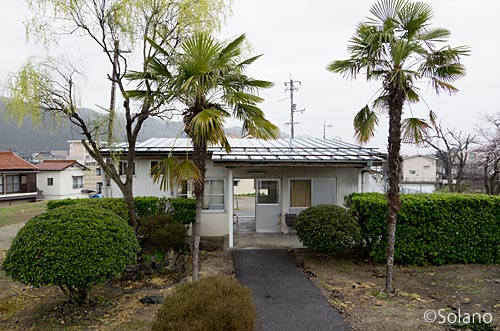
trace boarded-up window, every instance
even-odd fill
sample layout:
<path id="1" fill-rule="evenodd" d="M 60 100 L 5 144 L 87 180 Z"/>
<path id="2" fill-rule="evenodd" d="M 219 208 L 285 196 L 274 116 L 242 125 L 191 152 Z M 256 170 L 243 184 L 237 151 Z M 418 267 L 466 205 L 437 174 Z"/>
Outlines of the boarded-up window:
<path id="1" fill-rule="evenodd" d="M 290 207 L 311 207 L 311 180 L 290 180 Z"/>

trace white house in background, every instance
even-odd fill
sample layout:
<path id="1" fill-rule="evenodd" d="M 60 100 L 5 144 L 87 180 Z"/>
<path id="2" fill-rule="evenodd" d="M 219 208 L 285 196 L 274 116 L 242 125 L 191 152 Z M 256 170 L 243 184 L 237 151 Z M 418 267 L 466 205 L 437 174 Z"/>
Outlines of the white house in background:
<path id="1" fill-rule="evenodd" d="M 240 179 L 254 179 L 256 188 L 255 213 L 256 232 L 288 232 L 285 221 L 286 214 L 298 214 L 307 207 L 320 204 L 332 204 L 343 205 L 344 197 L 353 192 L 363 192 L 368 185 L 368 171 L 372 165 L 381 165 L 384 159 L 378 150 L 359 146 L 336 140 L 306 139 L 280 139 L 272 141 L 266 141 L 258 139 L 228 139 L 232 152 L 227 154 L 224 148 L 210 146 L 207 159 L 206 184 L 202 218 L 201 236 L 218 236 L 229 235 L 229 246 L 233 247 L 234 181 Z M 181 196 L 189 194 L 189 185 L 185 183 L 171 191 L 161 191 L 158 184 L 153 183 L 149 169 L 170 152 L 180 157 L 184 157 L 192 151 L 191 142 L 186 138 L 154 138 L 137 144 L 135 151 L 136 159 L 134 170 L 135 175 L 133 190 L 135 196 Z M 128 151 L 126 144 L 120 144 L 112 149 L 121 152 L 124 157 Z M 112 196 L 119 197 L 121 193 L 113 182 L 112 187 Z M 128 165 L 121 160 L 117 166 L 121 173 Z M 106 148 L 102 152 L 110 152 Z"/>
<path id="2" fill-rule="evenodd" d="M 69 146 L 69 150 L 68 159 L 75 160 L 82 165 L 88 168 L 84 175 L 84 189 L 91 190 L 101 193 L 103 185 L 103 180 L 100 168 L 96 160 L 92 158 L 92 157 L 85 148 L 81 140 L 72 140 L 68 141 Z"/>
<path id="3" fill-rule="evenodd" d="M 431 193 L 435 191 L 438 182 L 437 177 L 437 158 L 426 155 L 417 155 L 419 154 L 403 157 L 402 165 L 403 171 L 403 177 L 401 181 L 401 189 L 402 193 Z"/>
<path id="4" fill-rule="evenodd" d="M 85 171 L 87 171 L 87 167 L 74 160 L 44 160 L 44 161 L 36 165 L 38 171 L 37 176 L 37 180 L 38 188 L 46 200 L 52 200 L 70 198 L 87 198 L 88 194 L 83 192 Z"/>

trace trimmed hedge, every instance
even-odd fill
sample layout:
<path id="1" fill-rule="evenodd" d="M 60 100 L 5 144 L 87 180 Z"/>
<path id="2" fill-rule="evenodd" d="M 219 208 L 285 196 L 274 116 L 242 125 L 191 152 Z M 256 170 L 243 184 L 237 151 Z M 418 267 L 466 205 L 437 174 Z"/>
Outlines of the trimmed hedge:
<path id="1" fill-rule="evenodd" d="M 317 251 L 345 251 L 358 245 L 361 241 L 361 230 L 355 218 L 350 214 L 348 210 L 342 207 L 334 205 L 318 205 L 306 209 L 299 214 L 295 226 L 299 240 L 310 249 Z"/>
<path id="2" fill-rule="evenodd" d="M 48 201 L 47 206 L 47 210 L 51 210 L 61 206 L 72 205 L 78 205 L 98 207 L 113 211 L 116 214 L 124 219 L 128 219 L 128 208 L 123 198 L 104 198 L 96 199 L 84 198 L 82 199 L 74 199 L 52 200 Z M 161 215 L 166 213 L 166 199 L 159 197 L 134 197 L 135 204 L 138 217 L 145 217 L 155 215 Z"/>
<path id="3" fill-rule="evenodd" d="M 180 251 L 184 249 L 188 228 L 184 225 L 174 220 L 171 215 L 155 215 L 138 219 L 139 227 L 138 231 L 141 238 L 144 243 L 154 246 L 165 252 L 171 249 L 178 251 Z"/>
<path id="4" fill-rule="evenodd" d="M 171 198 L 167 200 L 170 205 L 169 213 L 173 216 L 174 220 L 183 224 L 189 224 L 195 221 L 196 213 L 196 200 L 191 198 Z"/>
<path id="5" fill-rule="evenodd" d="M 159 331 L 253 331 L 256 314 L 252 301 L 250 290 L 238 282 L 235 278 L 227 277 L 208 277 L 195 282 L 184 284 L 178 287 L 173 294 L 166 297 L 165 301 L 158 311 L 152 330 Z"/>
<path id="6" fill-rule="evenodd" d="M 404 264 L 429 264 L 480 263 L 500 263 L 500 197 L 475 194 L 409 194 L 402 196 L 402 205 L 397 221 L 395 251 L 395 261 Z M 385 261 L 387 229 L 386 225 L 387 209 L 387 203 L 384 195 L 375 193 L 357 194 L 346 196 L 346 205 L 357 219 L 365 234 L 371 256 L 378 261 Z"/>
<path id="7" fill-rule="evenodd" d="M 134 262 L 140 249 L 137 239 L 133 230 L 126 222 L 111 211 L 97 208 L 90 208 L 79 205 L 67 205 L 46 212 L 31 219 L 18 233 L 12 243 L 2 267 L 15 280 L 38 287 L 44 285 L 58 285 L 65 289 L 66 293 L 78 304 L 84 303 L 92 286 L 103 282 L 108 279 L 119 276 L 128 263 Z"/>

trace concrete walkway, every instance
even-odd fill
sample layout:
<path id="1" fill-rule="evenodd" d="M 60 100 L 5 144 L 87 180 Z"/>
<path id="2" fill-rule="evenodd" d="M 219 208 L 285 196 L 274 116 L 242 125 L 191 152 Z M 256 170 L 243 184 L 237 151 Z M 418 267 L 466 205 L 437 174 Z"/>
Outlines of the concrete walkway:
<path id="1" fill-rule="evenodd" d="M 252 290 L 253 301 L 257 309 L 257 321 L 256 325 L 258 331 L 296 331 L 313 330 L 317 331 L 328 330 L 342 331 L 350 330 L 343 321 L 338 312 L 329 305 L 318 289 L 314 286 L 303 272 L 297 268 L 287 250 L 273 250 L 260 249 L 256 250 L 233 250 L 234 266 L 237 278 Z"/>

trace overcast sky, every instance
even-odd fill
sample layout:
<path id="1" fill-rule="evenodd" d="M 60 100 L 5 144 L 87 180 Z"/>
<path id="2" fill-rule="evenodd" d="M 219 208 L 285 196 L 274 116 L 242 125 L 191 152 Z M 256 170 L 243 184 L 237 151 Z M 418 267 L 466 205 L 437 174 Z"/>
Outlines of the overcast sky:
<path id="1" fill-rule="evenodd" d="M 284 84 L 291 76 L 302 83 L 295 95 L 295 101 L 298 109 L 306 108 L 304 114 L 296 113 L 295 120 L 300 123 L 294 127 L 297 136 L 323 137 L 323 123 L 333 126 L 326 129 L 326 138 L 339 137 L 346 141 L 353 141 L 352 121 L 356 112 L 369 102 L 380 87 L 380 82 L 366 82 L 361 75 L 356 81 L 345 80 L 339 75 L 329 73 L 325 68 L 332 60 L 345 59 L 348 55 L 346 48 L 349 38 L 353 35 L 357 23 L 365 19 L 374 1 L 357 0 L 347 1 L 318 0 L 312 1 L 282 0 L 233 0 L 232 14 L 220 34 L 220 38 L 230 38 L 245 33 L 252 46 L 253 54 L 264 54 L 250 69 L 249 74 L 256 78 L 273 81 L 275 86 L 261 94 L 266 100 L 262 105 L 267 117 L 284 131 L 289 132 L 290 103 Z M 431 108 L 442 121 L 444 126 L 470 132 L 479 121 L 480 114 L 500 111 L 496 97 L 500 92 L 499 43 L 493 36 L 500 30 L 500 21 L 497 17 L 500 7 L 496 1 L 437 0 L 429 2 L 436 13 L 432 25 L 447 28 L 451 31 L 450 46 L 468 45 L 472 48 L 471 56 L 463 59 L 468 75 L 455 84 L 460 89 L 459 94 L 434 96 L 429 86 L 425 82 L 418 83 L 428 108 L 424 102 L 412 106 L 413 115 L 424 117 Z M 23 1 L 15 0 L 4 3 L 0 12 L 0 47 L 1 51 L 0 78 L 3 82 L 10 71 L 16 71 L 31 55 L 43 55 L 43 49 L 26 42 L 24 24 L 26 6 Z M 80 41 L 76 43 L 61 43 L 56 53 L 63 53 L 83 69 L 86 79 L 81 89 L 83 106 L 97 109 L 96 105 L 108 107 L 110 83 L 105 78 L 111 68 L 102 58 L 102 54 L 91 44 Z M 387 137 L 387 119 L 381 118 L 381 125 L 376 136 L 369 145 L 385 149 Z M 406 152 L 415 150 L 407 147 Z"/>

